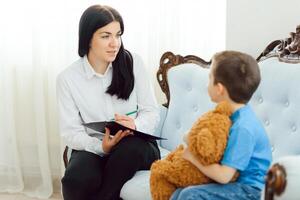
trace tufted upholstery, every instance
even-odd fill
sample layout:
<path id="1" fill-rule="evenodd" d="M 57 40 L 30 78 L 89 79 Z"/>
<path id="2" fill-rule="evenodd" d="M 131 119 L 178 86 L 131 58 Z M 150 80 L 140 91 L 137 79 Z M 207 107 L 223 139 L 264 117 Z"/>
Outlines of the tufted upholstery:
<path id="1" fill-rule="evenodd" d="M 162 121 L 156 132 L 160 133 L 161 136 L 169 140 L 162 140 L 160 144 L 161 148 L 160 148 L 162 157 L 166 156 L 168 152 L 176 148 L 182 142 L 183 134 L 189 130 L 196 119 L 203 113 L 214 107 L 210 100 L 207 92 L 208 74 L 208 69 L 203 68 L 198 65 L 191 63 L 187 63 L 171 68 L 168 72 L 168 78 L 170 94 L 170 100 L 168 108 L 161 106 L 161 114 L 165 115 L 165 117 L 160 116 Z M 124 185 L 121 191 L 121 197 L 125 200 L 138 200 L 142 199 L 147 200 L 151 200 L 149 181 L 149 171 L 139 171 L 135 176 Z M 145 189 L 144 192 L 138 191 L 137 193 L 136 188 Z"/>
<path id="2" fill-rule="evenodd" d="M 292 200 L 300 196 L 299 192 L 295 188 L 300 185 L 300 176 L 298 171 L 297 173 L 294 166 L 299 165 L 300 153 L 300 77 L 300 64 L 290 64 L 279 62 L 277 58 L 270 58 L 259 63 L 261 71 L 262 79 L 260 86 L 252 98 L 250 103 L 260 119 L 262 121 L 271 141 L 274 162 L 278 161 L 282 163 L 286 163 L 294 178 L 291 182 L 288 191 L 292 190 L 292 196 L 282 196 L 282 199 Z M 203 113 L 213 108 L 213 105 L 210 100 L 207 92 L 208 74 L 209 70 L 192 63 L 182 64 L 168 70 L 168 79 L 170 95 L 169 109 L 162 107 L 163 118 L 159 128 L 156 132 L 160 132 L 162 137 L 169 139 L 161 142 L 164 156 L 170 150 L 174 149 L 178 144 L 182 143 L 182 136 L 192 125 L 195 120 Z M 150 200 L 151 198 L 149 190 L 149 171 L 137 172 L 135 177 L 127 182 L 122 189 L 121 196 L 124 200 L 137 200 L 141 199 Z M 298 155 L 291 161 L 284 156 Z M 292 175 L 287 172 L 288 177 Z"/>
<path id="3" fill-rule="evenodd" d="M 178 144 L 182 142 L 182 138 L 183 134 L 187 132 L 191 127 L 193 123 L 202 113 L 206 112 L 209 108 L 213 108 L 213 105 L 210 101 L 207 92 L 208 74 L 208 70 L 197 65 L 192 63 L 188 63 L 173 68 L 169 70 L 168 74 L 168 78 L 171 102 L 170 100 L 169 106 L 168 113 L 161 131 L 161 136 L 169 139 L 161 141 L 161 146 L 169 150 L 172 150 L 179 145 Z"/>
<path id="4" fill-rule="evenodd" d="M 284 194 L 274 199 L 291 200 L 295 200 L 300 198 L 300 192 L 298 188 L 300 185 L 300 174 L 299 170 L 300 166 L 300 106 L 300 96 L 299 89 L 300 81 L 299 77 L 300 73 L 300 64 L 290 64 L 278 61 L 278 58 L 273 57 L 259 63 L 261 72 L 262 80 L 260 85 L 250 102 L 256 113 L 263 123 L 266 130 L 269 136 L 272 147 L 273 163 L 279 163 L 286 169 L 287 177 L 287 187 Z"/>
<path id="5" fill-rule="evenodd" d="M 262 77 L 261 83 L 258 89 L 252 98 L 250 103 L 263 123 L 266 130 L 269 135 L 272 147 L 274 162 L 282 156 L 291 155 L 300 155 L 300 88 L 299 90 L 300 82 L 300 64 L 291 64 L 279 62 L 277 58 L 270 58 L 259 63 Z"/>

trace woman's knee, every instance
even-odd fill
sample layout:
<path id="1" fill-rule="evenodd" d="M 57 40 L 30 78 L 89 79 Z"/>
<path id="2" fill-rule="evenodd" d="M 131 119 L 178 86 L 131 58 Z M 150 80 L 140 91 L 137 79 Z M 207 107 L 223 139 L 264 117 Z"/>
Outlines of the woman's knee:
<path id="1" fill-rule="evenodd" d="M 90 153 L 81 152 L 77 153 L 76 151 L 76 154 L 72 155 L 71 160 L 69 164 L 66 169 L 64 176 L 61 181 L 62 182 L 62 186 L 67 190 L 73 190 L 73 191 L 79 188 L 84 190 L 86 188 L 90 188 L 91 186 L 100 187 L 101 181 L 101 177 L 102 169 L 104 165 L 102 167 L 101 161 L 98 161 L 99 158 L 95 156 L 91 156 Z"/>
<path id="2" fill-rule="evenodd" d="M 86 174 L 78 173 L 70 171 L 66 171 L 65 175 L 64 176 L 61 181 L 62 183 L 62 185 L 65 189 L 74 191 L 75 190 L 80 188 L 82 189 L 90 187 L 90 185 L 100 185 L 100 179 L 96 176 L 91 175 L 93 174 Z"/>
<path id="3" fill-rule="evenodd" d="M 71 173 L 67 171 L 66 172 L 64 176 L 61 181 L 62 183 L 62 188 L 63 196 L 65 200 L 76 200 L 89 199 L 89 196 L 96 194 L 98 190 L 99 191 L 101 183 L 101 178 L 100 180 L 98 176 L 93 176 L 80 173 Z"/>
<path id="4" fill-rule="evenodd" d="M 66 171 L 64 176 L 63 177 L 61 181 L 63 186 L 76 185 L 84 184 L 87 180 L 84 178 L 80 176 L 78 175 L 80 174 L 73 173 L 69 171 Z"/>
<path id="5" fill-rule="evenodd" d="M 148 144 L 147 143 L 147 142 L 140 138 L 136 137 L 126 137 L 128 138 L 123 138 L 117 145 L 112 153 L 115 154 L 120 154 L 120 155 L 128 157 L 129 156 L 141 156 L 144 154 Z"/>

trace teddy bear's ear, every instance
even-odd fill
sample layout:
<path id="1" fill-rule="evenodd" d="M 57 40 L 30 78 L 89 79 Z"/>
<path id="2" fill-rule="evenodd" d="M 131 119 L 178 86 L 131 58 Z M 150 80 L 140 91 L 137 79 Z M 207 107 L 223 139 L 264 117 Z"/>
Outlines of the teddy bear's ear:
<path id="1" fill-rule="evenodd" d="M 214 111 L 214 112 L 227 115 L 230 116 L 232 113 L 232 108 L 230 104 L 228 102 L 224 101 L 222 102 L 220 102 L 216 107 Z"/>

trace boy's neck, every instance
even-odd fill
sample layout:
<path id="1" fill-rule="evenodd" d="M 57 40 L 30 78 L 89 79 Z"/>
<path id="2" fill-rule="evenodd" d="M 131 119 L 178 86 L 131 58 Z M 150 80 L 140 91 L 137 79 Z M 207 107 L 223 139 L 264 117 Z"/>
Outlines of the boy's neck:
<path id="1" fill-rule="evenodd" d="M 230 102 L 230 104 L 232 108 L 233 113 L 239 109 L 245 106 L 245 104 L 238 103 L 232 102 Z"/>
<path id="2" fill-rule="evenodd" d="M 232 113 L 233 113 L 239 109 L 245 106 L 247 104 L 241 103 L 237 103 L 232 100 L 229 96 L 225 87 L 225 91 L 221 98 L 220 97 L 219 101 L 225 101 L 229 103 L 232 109 Z"/>
<path id="3" fill-rule="evenodd" d="M 225 101 L 227 101 L 230 105 L 232 109 L 232 113 L 233 113 L 239 109 L 245 106 L 247 104 L 241 103 L 237 103 L 233 101 L 229 98 L 226 98 Z"/>

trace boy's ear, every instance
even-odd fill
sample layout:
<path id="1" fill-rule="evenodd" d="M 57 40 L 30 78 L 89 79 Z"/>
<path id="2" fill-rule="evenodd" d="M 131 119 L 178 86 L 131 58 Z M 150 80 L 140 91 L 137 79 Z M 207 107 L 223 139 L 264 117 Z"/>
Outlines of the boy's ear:
<path id="1" fill-rule="evenodd" d="M 226 91 L 226 89 L 223 84 L 219 83 L 217 83 L 217 91 L 219 95 L 224 95 Z"/>

